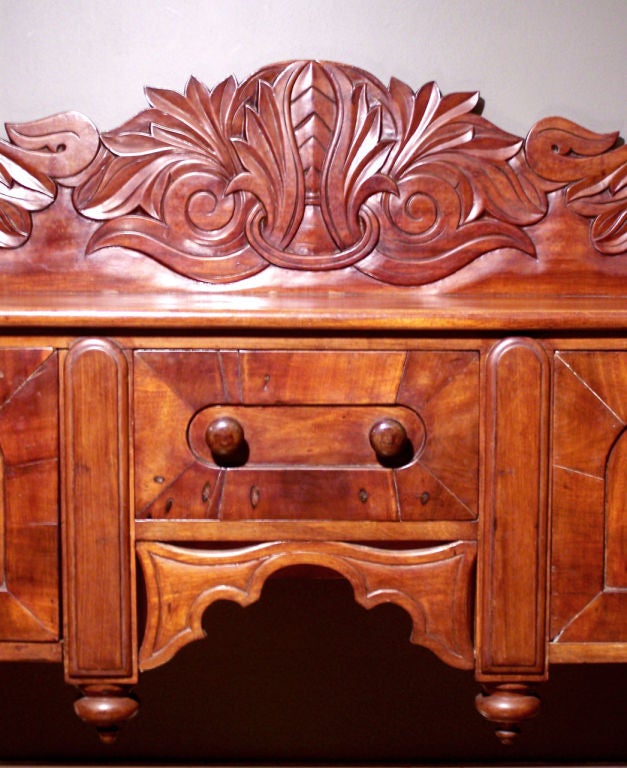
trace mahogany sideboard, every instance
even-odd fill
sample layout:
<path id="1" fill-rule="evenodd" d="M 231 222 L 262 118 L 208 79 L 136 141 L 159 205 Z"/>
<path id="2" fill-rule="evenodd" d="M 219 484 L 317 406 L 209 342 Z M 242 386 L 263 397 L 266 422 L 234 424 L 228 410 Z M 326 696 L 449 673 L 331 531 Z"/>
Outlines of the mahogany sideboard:
<path id="1" fill-rule="evenodd" d="M 133 693 L 140 672 L 166 663 L 184 645 L 203 636 L 202 613 L 217 599 L 253 603 L 271 574 L 297 565 L 329 570 L 348 580 L 361 606 L 395 603 L 412 617 L 412 642 L 428 647 L 445 664 L 473 671 L 479 684 L 476 705 L 506 743 L 539 706 L 535 685 L 547 680 L 552 663 L 627 662 L 627 149 L 614 133 L 599 135 L 562 118 L 541 119 L 522 140 L 484 119 L 476 92 L 442 95 L 432 82 L 415 91 L 395 78 L 386 86 L 362 69 L 327 62 L 296 61 L 267 66 L 240 83 L 230 77 L 212 89 L 191 78 L 183 93 L 147 88 L 148 107 L 116 130 L 101 134 L 85 116 L 71 112 L 7 128 L 8 139 L 0 142 L 0 659 L 63 662 L 66 681 L 82 691 L 75 710 L 107 739 L 138 709 Z"/>

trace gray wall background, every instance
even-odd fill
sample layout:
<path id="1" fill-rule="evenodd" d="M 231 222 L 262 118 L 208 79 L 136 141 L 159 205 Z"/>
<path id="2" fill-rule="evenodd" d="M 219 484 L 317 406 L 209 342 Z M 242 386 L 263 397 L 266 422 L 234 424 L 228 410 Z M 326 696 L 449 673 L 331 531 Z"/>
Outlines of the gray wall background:
<path id="1" fill-rule="evenodd" d="M 181 90 L 192 73 L 212 87 L 230 73 L 242 78 L 265 64 L 291 58 L 323 58 L 361 66 L 387 82 L 392 74 L 416 88 L 435 79 L 443 91 L 480 90 L 486 102 L 485 116 L 504 129 L 523 136 L 539 118 L 559 113 L 597 131 L 626 130 L 627 3 L 623 0 L 375 0 L 132 0 L 56 0 L 0 0 L 0 121 L 20 122 L 73 108 L 86 114 L 103 130 L 113 128 L 144 107 L 143 85 Z"/>
<path id="2" fill-rule="evenodd" d="M 0 760 L 56 762 L 205 761 L 442 762 L 560 762 L 617 761 L 627 758 L 625 715 L 626 666 L 555 667 L 543 692 L 543 715 L 528 725 L 519 744 L 504 752 L 474 710 L 472 699 L 477 689 L 471 674 L 447 668 L 427 651 L 408 644 L 409 622 L 401 609 L 385 605 L 367 613 L 355 603 L 346 582 L 301 582 L 284 578 L 267 585 L 260 603 L 244 610 L 229 602 L 212 607 L 204 617 L 209 639 L 186 648 L 171 663 L 142 677 L 138 692 L 143 701 L 139 716 L 113 747 L 105 747 L 72 714 L 73 691 L 64 685 L 59 665 L 0 664 Z M 479 89 L 485 101 L 485 116 L 504 129 L 523 136 L 537 119 L 558 113 L 596 131 L 627 130 L 627 0 L 417 0 L 212 0 L 0 0 L 0 121 L 23 122 L 73 108 L 86 114 L 103 130 L 112 129 L 144 107 L 143 85 L 181 90 L 192 73 L 212 87 L 232 72 L 241 79 L 269 62 L 302 57 L 329 59 L 362 66 L 386 82 L 392 74 L 416 88 L 434 78 L 444 92 Z"/>

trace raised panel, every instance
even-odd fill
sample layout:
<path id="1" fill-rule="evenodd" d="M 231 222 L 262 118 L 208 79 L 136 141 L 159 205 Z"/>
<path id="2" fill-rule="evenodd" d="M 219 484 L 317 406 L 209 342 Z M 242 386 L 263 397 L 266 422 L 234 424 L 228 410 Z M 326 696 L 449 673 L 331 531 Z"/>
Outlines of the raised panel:
<path id="1" fill-rule="evenodd" d="M 57 355 L 50 349 L 0 349 L 0 641 L 41 643 L 55 641 L 59 638 L 58 552 L 58 429 L 57 402 L 58 386 Z"/>
<path id="2" fill-rule="evenodd" d="M 555 371 L 553 458 L 554 465 L 552 563 L 551 637 L 554 643 L 594 644 L 627 642 L 627 530 L 626 526 L 627 428 L 627 352 L 606 350 L 600 351 L 559 352 L 556 356 Z"/>
<path id="3" fill-rule="evenodd" d="M 605 505 L 606 513 L 605 528 L 606 540 L 605 585 L 607 589 L 627 590 L 627 428 L 621 435 L 613 447 L 608 460 L 606 474 L 606 492 Z M 627 614 L 623 619 L 627 621 Z"/>
<path id="4" fill-rule="evenodd" d="M 474 351 L 224 350 L 143 350 L 135 352 L 134 413 L 136 512 L 137 519 L 215 519 L 446 520 L 475 520 L 478 508 L 479 372 L 478 354 Z M 221 467 L 214 460 L 205 440 L 206 428 L 221 415 L 240 421 L 246 438 L 246 454 L 239 466 Z M 382 418 L 400 421 L 407 435 L 407 449 L 397 463 L 379 460 L 370 442 L 370 431 Z"/>

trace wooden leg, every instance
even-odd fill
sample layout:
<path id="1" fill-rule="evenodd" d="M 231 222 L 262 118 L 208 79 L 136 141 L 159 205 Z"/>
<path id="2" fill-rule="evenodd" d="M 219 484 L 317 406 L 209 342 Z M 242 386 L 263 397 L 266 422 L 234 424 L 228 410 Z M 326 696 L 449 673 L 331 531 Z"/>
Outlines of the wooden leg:
<path id="1" fill-rule="evenodd" d="M 81 687 L 82 697 L 75 702 L 74 709 L 79 718 L 96 728 L 102 741 L 110 744 L 116 740 L 120 726 L 125 722 L 135 716 L 139 705 L 138 700 L 131 695 L 130 687 L 114 685 L 90 685 Z"/>
<path id="2" fill-rule="evenodd" d="M 540 704 L 529 684 L 547 680 L 546 625 L 547 604 L 548 514 L 549 417 L 551 402 L 551 363 L 543 347 L 533 340 L 525 338 L 510 338 L 497 342 L 486 358 L 486 476 L 478 568 L 478 593 L 476 632 L 476 678 L 483 684 L 483 692 L 477 696 L 476 705 L 481 715 L 497 725 L 496 735 L 505 744 L 511 743 L 517 734 L 519 723 L 536 715 Z"/>
<path id="3" fill-rule="evenodd" d="M 96 726 L 104 742 L 114 740 L 119 724 L 136 714 L 138 703 L 128 695 L 138 678 L 136 655 L 136 605 L 133 531 L 130 508 L 128 478 L 129 457 L 128 452 L 129 415 L 127 362 L 121 350 L 108 340 L 84 339 L 73 345 L 67 354 L 64 367 L 64 389 L 66 416 L 64 427 L 64 455 L 67 492 L 64 501 L 64 661 L 66 682 L 79 687 L 84 696 L 75 703 L 75 711 L 81 719 Z"/>
<path id="4" fill-rule="evenodd" d="M 477 695 L 475 702 L 478 712 L 488 720 L 496 724 L 496 736 L 505 745 L 511 744 L 519 732 L 518 726 L 520 722 L 535 717 L 540 707 L 540 700 L 528 685 L 517 683 L 513 684 L 503 683 L 483 686 L 483 691 Z"/>

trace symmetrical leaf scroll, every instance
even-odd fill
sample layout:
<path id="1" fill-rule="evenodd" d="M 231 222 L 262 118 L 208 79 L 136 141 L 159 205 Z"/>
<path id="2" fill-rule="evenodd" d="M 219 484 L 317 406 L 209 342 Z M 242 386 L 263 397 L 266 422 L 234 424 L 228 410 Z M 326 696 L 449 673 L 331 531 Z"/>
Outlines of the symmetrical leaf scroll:
<path id="1" fill-rule="evenodd" d="M 264 70 L 238 87 L 231 78 L 212 91 L 191 79 L 184 95 L 148 90 L 151 108 L 115 132 L 102 136 L 107 152 L 101 154 L 90 178 L 76 191 L 75 202 L 84 214 L 106 221 L 91 241 L 91 249 L 117 244 L 144 251 L 178 271 L 203 280 L 228 281 L 256 273 L 270 263 L 295 269 L 332 269 L 354 264 L 362 271 L 387 282 L 416 284 L 444 277 L 488 250 L 509 246 L 533 255 L 533 244 L 519 226 L 533 223 L 545 214 L 546 201 L 541 193 L 525 188 L 507 162 L 520 151 L 521 142 L 474 114 L 478 94 L 457 94 L 443 98 L 433 83 L 416 93 L 396 80 L 386 89 L 372 77 L 352 68 L 314 62 L 294 62 L 279 70 Z"/>
<path id="2" fill-rule="evenodd" d="M 573 213 L 592 219 L 591 244 L 600 255 L 623 255 L 627 246 L 627 151 L 613 148 L 617 135 L 597 135 L 559 117 L 539 122 L 525 141 L 501 130 L 478 113 L 478 93 L 442 94 L 433 82 L 415 91 L 393 78 L 388 87 L 361 69 L 327 62 L 299 61 L 266 67 L 239 84 L 232 76 L 211 90 L 192 77 L 183 94 L 151 88 L 146 91 L 150 107 L 114 131 L 103 134 L 97 153 L 98 135 L 86 119 L 71 113 L 10 130 L 11 143 L 0 143 L 0 246 L 18 246 L 29 237 L 31 210 L 40 210 L 52 201 L 56 188 L 52 179 L 79 173 L 62 182 L 75 188 L 73 201 L 80 214 L 100 222 L 88 245 L 88 253 L 113 245 L 142 252 L 188 278 L 215 283 L 239 281 L 272 266 L 313 271 L 352 267 L 377 280 L 398 285 L 423 285 L 449 276 L 488 252 L 506 249 L 534 258 L 537 246 L 529 230 L 549 213 L 548 194 L 563 189 L 564 200 Z M 43 146 L 64 150 L 58 153 L 32 151 Z M 73 162 L 60 170 L 59 161 L 67 156 Z"/>
<path id="3" fill-rule="evenodd" d="M 458 542 L 430 548 L 410 550 L 390 550 L 340 542 L 278 542 L 253 545 L 230 550 L 191 549 L 154 542 L 142 541 L 136 545 L 146 581 L 148 603 L 147 624 L 140 652 L 140 667 L 144 670 L 160 666 L 188 643 L 203 637 L 202 616 L 207 607 L 217 600 L 228 599 L 245 606 L 259 599 L 265 580 L 278 569 L 301 564 L 311 564 L 335 570 L 351 583 L 357 602 L 367 608 L 391 602 L 408 611 L 413 623 L 412 642 L 426 646 L 452 666 L 467 669 L 473 667 L 473 654 L 469 600 L 476 546 L 474 542 Z"/>

